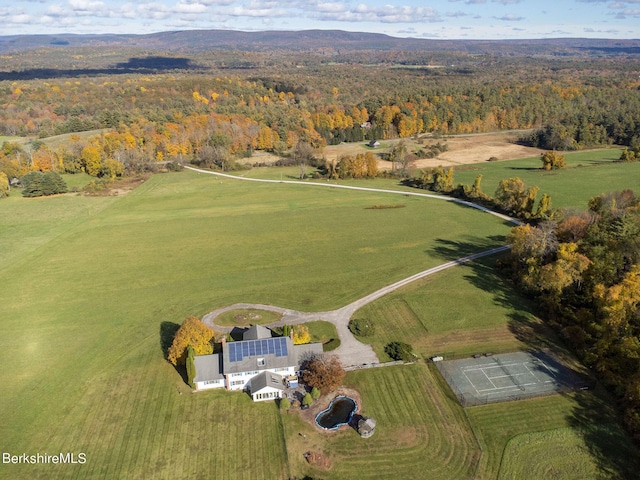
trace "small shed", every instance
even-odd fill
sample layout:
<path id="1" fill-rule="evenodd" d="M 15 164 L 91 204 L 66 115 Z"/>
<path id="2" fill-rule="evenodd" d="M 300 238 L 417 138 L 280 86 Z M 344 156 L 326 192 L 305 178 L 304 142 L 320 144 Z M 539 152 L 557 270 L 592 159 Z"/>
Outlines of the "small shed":
<path id="1" fill-rule="evenodd" d="M 374 419 L 367 417 L 362 417 L 358 422 L 357 428 L 358 432 L 363 438 L 367 438 L 373 435 L 375 430 L 376 422 Z"/>
<path id="2" fill-rule="evenodd" d="M 376 148 L 380 147 L 380 142 L 376 140 L 371 140 L 367 145 L 372 148 Z"/>

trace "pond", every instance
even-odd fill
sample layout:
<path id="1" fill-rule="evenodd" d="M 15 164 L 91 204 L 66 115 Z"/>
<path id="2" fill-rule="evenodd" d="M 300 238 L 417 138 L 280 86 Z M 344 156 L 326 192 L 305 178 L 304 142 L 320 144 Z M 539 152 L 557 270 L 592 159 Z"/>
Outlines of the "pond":
<path id="1" fill-rule="evenodd" d="M 357 408 L 357 404 L 352 398 L 342 395 L 334 398 L 331 402 L 328 408 L 319 413 L 318 414 L 315 419 L 317 425 L 326 430 L 336 430 L 341 426 L 349 423 Z"/>

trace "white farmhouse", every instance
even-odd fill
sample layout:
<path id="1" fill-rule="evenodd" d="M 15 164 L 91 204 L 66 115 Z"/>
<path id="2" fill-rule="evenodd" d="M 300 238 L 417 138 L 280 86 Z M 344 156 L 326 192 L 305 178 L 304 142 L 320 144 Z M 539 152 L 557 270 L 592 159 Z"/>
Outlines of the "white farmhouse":
<path id="1" fill-rule="evenodd" d="M 306 358 L 322 353 L 322 344 L 318 343 L 294 345 L 290 337 L 272 337 L 270 329 L 255 324 L 243 333 L 243 341 L 229 342 L 222 341 L 222 353 L 198 356 L 194 358 L 196 371 L 194 382 L 197 391 L 214 388 L 225 388 L 229 390 L 246 390 L 254 401 L 258 401 L 281 398 L 287 381 L 297 382 L 297 373 Z"/>

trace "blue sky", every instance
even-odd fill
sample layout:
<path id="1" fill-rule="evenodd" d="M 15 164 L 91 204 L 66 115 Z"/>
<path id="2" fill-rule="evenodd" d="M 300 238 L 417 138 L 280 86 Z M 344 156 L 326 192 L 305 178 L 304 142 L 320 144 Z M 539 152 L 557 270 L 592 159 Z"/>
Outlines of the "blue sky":
<path id="1" fill-rule="evenodd" d="M 0 0 L 0 35 L 50 33 L 150 33 L 159 31 L 196 29 L 271 30 L 334 29 L 382 33 L 402 37 L 445 39 L 487 39 L 577 37 L 606 38 L 640 38 L 640 0 L 427 0 L 423 1 L 403 0 L 395 2 L 371 0 L 342 1 L 338 0 L 161 0 L 157 1 L 141 0 Z"/>

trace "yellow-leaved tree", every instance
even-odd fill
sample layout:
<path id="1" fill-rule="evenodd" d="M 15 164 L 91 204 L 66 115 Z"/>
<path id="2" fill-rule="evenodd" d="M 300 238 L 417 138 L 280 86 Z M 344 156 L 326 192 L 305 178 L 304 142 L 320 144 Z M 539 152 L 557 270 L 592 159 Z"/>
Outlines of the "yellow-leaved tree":
<path id="1" fill-rule="evenodd" d="M 311 337 L 308 328 L 304 325 L 296 325 L 293 329 L 293 343 L 296 345 L 309 343 L 311 341 Z"/>
<path id="2" fill-rule="evenodd" d="M 185 364 L 187 355 L 187 350 L 188 346 L 192 346 L 195 354 L 200 355 L 212 354 L 213 350 L 212 342 L 215 332 L 196 317 L 190 316 L 185 319 L 175 334 L 174 340 L 168 350 L 167 359 L 174 365 Z"/>

